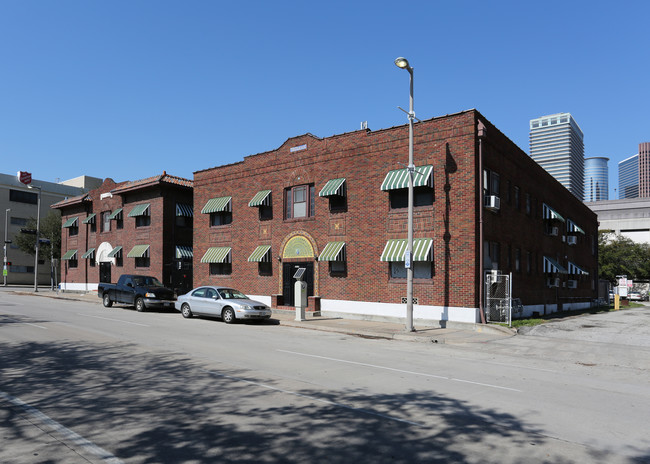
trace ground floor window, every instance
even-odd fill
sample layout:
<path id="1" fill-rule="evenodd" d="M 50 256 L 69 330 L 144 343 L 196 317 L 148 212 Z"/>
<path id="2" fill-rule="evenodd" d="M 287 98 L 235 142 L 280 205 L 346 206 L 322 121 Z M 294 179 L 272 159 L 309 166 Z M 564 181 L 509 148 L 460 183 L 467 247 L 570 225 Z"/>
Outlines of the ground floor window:
<path id="1" fill-rule="evenodd" d="M 68 262 L 68 268 L 77 268 L 78 266 L 78 261 L 75 259 L 70 259 Z"/>
<path id="2" fill-rule="evenodd" d="M 412 263 L 413 267 L 413 277 L 416 279 L 431 279 L 433 274 L 432 269 L 432 262 L 428 261 L 416 261 Z M 390 272 L 391 278 L 400 279 L 407 279 L 407 269 L 404 267 L 405 263 L 403 262 L 390 262 Z"/>
<path id="3" fill-rule="evenodd" d="M 150 267 L 150 258 L 148 257 L 136 257 L 135 260 L 135 267 L 138 268 L 146 268 Z"/>
<path id="4" fill-rule="evenodd" d="M 210 275 L 230 275 L 232 272 L 232 264 L 230 263 L 210 263 Z"/>
<path id="5" fill-rule="evenodd" d="M 343 277 L 347 276 L 347 270 L 346 261 L 329 261 L 329 272 L 331 276 L 336 277 Z"/>
<path id="6" fill-rule="evenodd" d="M 259 262 L 258 265 L 258 274 L 261 276 L 270 276 L 272 275 L 272 271 L 273 263 L 271 262 Z"/>

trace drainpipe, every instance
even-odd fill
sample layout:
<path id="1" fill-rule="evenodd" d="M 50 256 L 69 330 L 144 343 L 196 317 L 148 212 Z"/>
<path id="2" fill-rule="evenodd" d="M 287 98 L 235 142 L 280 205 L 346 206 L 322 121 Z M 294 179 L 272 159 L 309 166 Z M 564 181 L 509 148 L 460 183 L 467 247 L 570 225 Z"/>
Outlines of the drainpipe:
<path id="1" fill-rule="evenodd" d="M 479 164 L 478 162 L 479 192 L 479 306 L 481 322 L 482 324 L 486 323 L 484 304 L 484 274 L 483 270 L 484 264 L 484 250 L 483 227 L 484 194 L 483 175 L 483 140 L 486 135 L 486 129 L 483 123 L 477 119 L 478 150 Z"/>

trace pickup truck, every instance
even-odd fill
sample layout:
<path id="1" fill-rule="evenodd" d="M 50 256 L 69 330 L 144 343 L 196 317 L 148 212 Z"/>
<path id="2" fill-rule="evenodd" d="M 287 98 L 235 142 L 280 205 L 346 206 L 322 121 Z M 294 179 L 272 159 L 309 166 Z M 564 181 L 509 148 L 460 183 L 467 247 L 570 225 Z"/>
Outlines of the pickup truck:
<path id="1" fill-rule="evenodd" d="M 149 276 L 125 274 L 120 276 L 117 284 L 101 283 L 98 286 L 98 295 L 103 301 L 104 307 L 111 307 L 113 303 L 125 304 L 134 306 L 137 311 L 143 311 L 148 308 L 160 308 L 165 307 L 174 308 L 174 304 L 175 300 L 173 291 L 164 287 L 156 277 Z"/>

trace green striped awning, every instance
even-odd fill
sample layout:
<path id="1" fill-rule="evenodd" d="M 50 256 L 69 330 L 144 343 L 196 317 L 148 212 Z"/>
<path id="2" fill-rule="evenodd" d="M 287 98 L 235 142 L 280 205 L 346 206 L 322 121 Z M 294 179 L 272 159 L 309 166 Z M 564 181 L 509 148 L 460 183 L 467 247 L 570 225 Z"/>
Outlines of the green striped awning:
<path id="1" fill-rule="evenodd" d="M 271 247 L 270 245 L 265 245 L 261 246 L 258 246 L 249 257 L 248 260 L 250 262 L 270 262 L 272 258 L 270 253 Z"/>
<path id="2" fill-rule="evenodd" d="M 545 219 L 554 220 L 558 220 L 565 223 L 565 219 L 551 207 L 544 203 L 543 206 L 543 218 Z"/>
<path id="3" fill-rule="evenodd" d="M 91 248 L 87 250 L 82 256 L 83 259 L 90 259 L 94 258 L 95 248 Z"/>
<path id="4" fill-rule="evenodd" d="M 328 181 L 323 188 L 319 193 L 319 197 L 325 197 L 334 195 L 345 196 L 345 186 L 346 178 L 339 178 L 333 179 Z"/>
<path id="5" fill-rule="evenodd" d="M 210 199 L 203 208 L 201 212 L 203 214 L 207 214 L 226 211 L 231 211 L 231 201 L 232 197 L 228 196 L 229 197 L 222 197 Z"/>
<path id="6" fill-rule="evenodd" d="M 193 258 L 193 247 L 191 246 L 176 246 L 176 259 L 189 258 L 189 259 Z"/>
<path id="7" fill-rule="evenodd" d="M 183 204 L 178 203 L 177 205 L 176 203 L 176 216 L 193 217 L 193 208 L 191 205 Z"/>
<path id="8" fill-rule="evenodd" d="M 135 258 L 148 257 L 148 254 L 150 246 L 148 245 L 135 245 L 129 252 L 127 255 L 128 258 Z"/>
<path id="9" fill-rule="evenodd" d="M 122 246 L 118 246 L 114 248 L 113 249 L 110 253 L 108 253 L 107 257 L 112 258 L 116 257 L 120 257 L 122 253 Z"/>
<path id="10" fill-rule="evenodd" d="M 381 186 L 381 191 L 387 191 L 397 189 L 408 188 L 409 180 L 408 168 L 390 171 L 386 176 Z M 415 171 L 413 177 L 413 187 L 427 186 L 432 187 L 432 177 L 433 165 L 424 165 L 426 166 L 415 167 Z"/>
<path id="11" fill-rule="evenodd" d="M 123 210 L 122 208 L 118 208 L 118 209 L 113 212 L 113 213 L 109 215 L 108 219 L 110 220 L 114 220 L 120 218 Z"/>
<path id="12" fill-rule="evenodd" d="M 569 261 L 568 264 L 568 274 L 587 275 L 589 275 L 589 273 L 573 263 Z"/>
<path id="13" fill-rule="evenodd" d="M 380 259 L 381 261 L 396 262 L 400 262 L 405 260 L 404 257 L 407 247 L 408 239 L 392 239 L 387 242 Z M 413 239 L 413 261 L 431 261 L 432 259 L 431 253 L 433 240 L 430 238 Z"/>
<path id="14" fill-rule="evenodd" d="M 201 263 L 227 263 L 231 262 L 231 247 L 210 247 L 201 259 Z"/>
<path id="15" fill-rule="evenodd" d="M 543 273 L 553 273 L 566 274 L 567 270 L 562 266 L 558 262 L 552 258 L 545 256 L 543 258 Z"/>
<path id="16" fill-rule="evenodd" d="M 136 206 L 129 212 L 128 217 L 130 217 L 145 216 L 149 214 L 149 209 L 150 205 L 151 204 L 147 203 L 145 204 L 141 204 Z"/>
<path id="17" fill-rule="evenodd" d="M 95 223 L 96 212 L 91 214 L 89 214 L 82 222 L 82 223 L 87 224 L 91 224 Z"/>
<path id="18" fill-rule="evenodd" d="M 271 190 L 262 190 L 257 192 L 255 196 L 249 202 L 248 206 L 252 207 L 265 206 L 270 206 L 270 198 Z"/>
<path id="19" fill-rule="evenodd" d="M 319 261 L 345 261 L 345 242 L 329 242 L 324 248 L 321 253 L 319 257 Z"/>
<path id="20" fill-rule="evenodd" d="M 72 217 L 74 218 L 69 218 L 63 225 L 62 227 L 65 228 L 69 228 L 77 225 L 78 217 Z"/>
<path id="21" fill-rule="evenodd" d="M 71 249 L 73 250 L 68 250 L 62 257 L 61 259 L 64 260 L 71 260 L 76 258 L 77 253 L 77 249 Z"/>
<path id="22" fill-rule="evenodd" d="M 571 220 L 567 218 L 567 229 L 569 233 L 580 233 L 584 235 L 585 235 L 585 231 L 581 228 Z"/>

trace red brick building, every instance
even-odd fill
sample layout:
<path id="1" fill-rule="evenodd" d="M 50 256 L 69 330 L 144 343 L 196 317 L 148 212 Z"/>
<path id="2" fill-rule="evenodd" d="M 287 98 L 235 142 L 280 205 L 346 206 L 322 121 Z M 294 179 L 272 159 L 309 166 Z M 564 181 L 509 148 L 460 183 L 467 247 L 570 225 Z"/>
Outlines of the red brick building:
<path id="1" fill-rule="evenodd" d="M 56 203 L 52 207 L 60 210 L 62 215 L 62 265 L 61 287 L 65 290 L 96 290 L 98 282 L 116 282 L 120 275 L 125 273 L 153 275 L 166 285 L 183 293 L 192 287 L 192 240 L 193 204 L 192 181 L 163 173 L 162 175 L 131 182 L 116 183 L 111 179 L 106 179 L 100 187 L 86 194 Z"/>
<path id="2" fill-rule="evenodd" d="M 405 318 L 406 275 L 403 254 L 407 230 L 407 182 L 403 163 L 408 159 L 408 125 L 376 131 L 362 130 L 321 139 L 309 134 L 290 138 L 277 150 L 245 157 L 243 162 L 194 172 L 194 204 L 197 210 L 194 225 L 194 285 L 215 284 L 232 286 L 277 308 L 293 305 L 293 275 L 298 266 L 306 269 L 310 310 L 359 317 Z M 486 295 L 493 289 L 490 269 L 501 275 L 512 275 L 512 297 L 521 299 L 527 313 L 541 313 L 588 305 L 596 297 L 597 259 L 597 216 L 474 109 L 417 123 L 414 128 L 415 192 L 414 320 L 480 322 Z"/>

